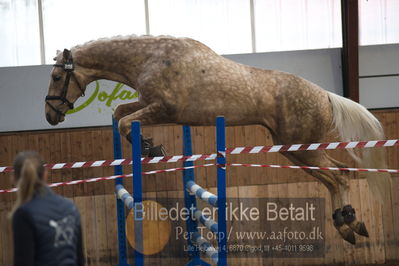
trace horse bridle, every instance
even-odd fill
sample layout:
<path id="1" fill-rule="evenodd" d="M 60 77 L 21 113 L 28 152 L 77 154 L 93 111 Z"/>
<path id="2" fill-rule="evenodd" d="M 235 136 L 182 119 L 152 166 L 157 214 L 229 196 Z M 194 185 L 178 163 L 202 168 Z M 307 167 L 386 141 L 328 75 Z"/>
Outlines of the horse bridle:
<path id="1" fill-rule="evenodd" d="M 57 67 L 62 67 L 65 72 L 66 72 L 66 76 L 64 84 L 61 95 L 57 96 L 52 96 L 46 95 L 45 100 L 46 104 L 59 115 L 66 115 L 60 111 L 52 105 L 49 101 L 50 100 L 61 100 L 62 104 L 66 104 L 69 108 L 70 109 L 74 109 L 74 104 L 69 101 L 66 97 L 68 90 L 70 79 L 72 75 L 78 85 L 78 86 L 81 91 L 81 96 L 84 96 L 85 94 L 73 71 L 74 71 L 74 66 L 72 56 L 63 64 L 55 64 L 52 66 Z"/>

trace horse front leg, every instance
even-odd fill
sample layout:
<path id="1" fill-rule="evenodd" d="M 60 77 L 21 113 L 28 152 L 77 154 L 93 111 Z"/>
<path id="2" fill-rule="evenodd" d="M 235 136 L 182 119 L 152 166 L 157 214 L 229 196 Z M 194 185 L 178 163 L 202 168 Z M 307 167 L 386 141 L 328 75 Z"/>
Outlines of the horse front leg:
<path id="1" fill-rule="evenodd" d="M 124 116 L 120 119 L 118 125 L 120 134 L 123 136 L 131 143 L 131 123 L 135 120 L 139 120 L 143 126 L 147 125 L 151 125 L 165 123 L 167 122 L 167 118 L 165 115 L 165 111 L 159 103 L 153 103 L 143 108 L 139 109 L 135 112 Z M 161 156 L 165 156 L 165 152 L 163 146 L 159 145 L 154 147 L 151 139 L 144 139 L 141 135 L 141 141 L 142 155 L 146 155 L 150 157 Z M 137 103 L 136 107 L 140 106 Z M 121 114 L 124 109 L 121 109 Z M 129 110 L 127 107 L 125 110 Z"/>
<path id="2" fill-rule="evenodd" d="M 132 114 L 141 109 L 145 107 L 145 105 L 139 102 L 131 102 L 133 103 L 120 104 L 117 106 L 113 114 L 113 117 L 118 121 L 124 117 L 128 115 Z"/>
<path id="3" fill-rule="evenodd" d="M 121 104 L 117 106 L 117 107 L 114 112 L 113 117 L 119 122 L 122 118 L 126 116 L 134 113 L 141 109 L 143 109 L 146 105 L 143 104 L 139 102 L 133 102 L 131 103 Z M 153 148 L 153 142 L 151 138 L 146 139 L 141 135 L 140 134 L 141 140 L 141 145 L 142 155 L 149 155 L 150 151 L 152 151 L 151 155 L 157 156 L 161 153 L 156 153 L 154 149 Z M 127 140 L 131 143 L 131 137 L 129 134 L 128 136 L 126 136 Z"/>

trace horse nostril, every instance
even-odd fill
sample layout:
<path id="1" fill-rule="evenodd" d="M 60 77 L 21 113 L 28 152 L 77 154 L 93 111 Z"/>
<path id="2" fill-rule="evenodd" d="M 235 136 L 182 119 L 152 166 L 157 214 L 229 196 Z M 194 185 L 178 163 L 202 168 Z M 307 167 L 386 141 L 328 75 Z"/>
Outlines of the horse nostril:
<path id="1" fill-rule="evenodd" d="M 46 120 L 49 121 L 50 121 L 51 118 L 49 113 L 46 113 Z"/>

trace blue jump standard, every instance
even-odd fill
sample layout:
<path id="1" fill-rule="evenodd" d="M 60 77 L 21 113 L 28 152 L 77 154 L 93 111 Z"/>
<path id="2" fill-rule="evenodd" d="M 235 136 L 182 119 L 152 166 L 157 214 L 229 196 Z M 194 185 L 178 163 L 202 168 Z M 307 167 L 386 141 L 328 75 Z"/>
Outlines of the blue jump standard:
<path id="1" fill-rule="evenodd" d="M 141 140 L 140 136 L 141 132 L 140 127 L 140 121 L 133 121 L 131 127 L 132 131 L 132 146 L 133 180 L 133 186 L 134 204 L 135 214 L 141 213 L 143 207 L 142 202 L 142 179 L 141 156 Z M 143 254 L 138 251 L 143 251 L 143 226 L 142 221 L 143 217 L 139 217 L 138 215 L 134 217 L 135 248 L 134 255 L 135 261 L 135 265 L 138 266 L 144 265 L 144 258 Z"/>
<path id="2" fill-rule="evenodd" d="M 184 196 L 185 207 L 188 208 L 192 207 L 196 209 L 196 199 L 194 195 L 190 195 L 187 189 L 187 182 L 193 182 L 194 178 L 194 169 L 184 169 L 183 172 Z M 186 265 L 210 265 L 200 259 L 200 251 L 196 248 L 194 246 L 195 243 L 192 243 L 191 239 L 188 239 L 187 242 L 189 252 L 188 253 L 190 260 Z M 192 150 L 191 131 L 189 126 L 183 126 L 183 155 L 186 156 L 192 155 Z M 197 227 L 198 225 L 196 220 L 192 219 L 186 219 L 186 228 L 188 232 L 193 233 L 197 233 L 198 231 Z M 193 162 L 188 161 L 184 161 L 183 164 L 184 167 L 188 167 L 193 166 Z"/>
<path id="3" fill-rule="evenodd" d="M 196 225 L 198 220 L 205 225 L 209 230 L 217 234 L 218 240 L 218 251 L 205 239 L 198 233 L 197 227 L 194 228 L 187 225 L 192 244 L 198 246 L 201 251 L 205 252 L 210 259 L 217 265 L 227 265 L 227 241 L 226 218 L 226 212 L 225 208 L 226 202 L 226 182 L 225 167 L 226 163 L 225 154 L 225 123 L 223 117 L 218 117 L 216 123 L 217 147 L 217 196 L 207 191 L 195 183 L 193 170 L 183 177 L 186 208 L 194 207 L 194 218 L 187 220 Z M 203 215 L 201 211 L 196 208 L 196 196 L 214 207 L 218 207 L 218 223 Z M 184 153 L 184 155 L 191 155 L 191 135 L 188 127 L 183 128 L 184 144 L 185 145 L 190 147 L 190 153 Z M 209 265 L 198 257 L 191 254 L 189 254 L 192 259 L 187 265 Z M 186 199 L 190 196 L 190 202 Z M 191 161 L 189 165 L 193 165 Z"/>
<path id="4" fill-rule="evenodd" d="M 123 186 L 123 185 L 118 184 L 117 186 L 116 184 L 115 191 L 116 193 L 118 198 L 122 200 L 127 208 L 130 210 L 134 208 L 134 200 L 132 196 L 130 194 Z"/>
<path id="5" fill-rule="evenodd" d="M 218 210 L 218 227 L 219 231 L 217 235 L 218 237 L 218 266 L 227 266 L 227 237 L 226 214 L 226 163 L 225 130 L 225 120 L 223 116 L 218 116 L 216 120 L 216 131 L 217 165 L 217 178 Z"/>
<path id="6" fill-rule="evenodd" d="M 217 207 L 217 196 L 211 193 L 204 189 L 193 181 L 191 180 L 186 183 L 187 189 L 190 192 L 207 203 L 215 207 Z"/>
<path id="7" fill-rule="evenodd" d="M 200 251 L 205 252 L 208 257 L 216 264 L 222 266 L 227 265 L 227 248 L 226 211 L 225 207 L 226 203 L 226 182 L 225 167 L 226 163 L 225 154 L 225 123 L 223 117 L 218 117 L 216 121 L 217 149 L 217 196 L 207 191 L 195 183 L 194 169 L 184 169 L 183 175 L 185 206 L 188 208 L 194 207 L 193 217 L 187 220 L 186 225 L 191 237 L 187 244 L 192 247 L 194 245 L 199 248 L 190 248 L 189 254 L 190 260 L 186 265 L 210 265 L 200 258 Z M 135 213 L 140 213 L 137 208 L 142 208 L 142 193 L 140 124 L 137 120 L 132 123 L 132 149 L 133 171 L 133 197 L 124 189 L 122 179 L 118 178 L 115 182 L 115 191 L 117 195 L 118 240 L 119 246 L 119 265 L 123 266 L 127 265 L 126 245 L 124 204 L 129 209 L 135 208 Z M 134 252 L 134 257 L 135 265 L 144 265 L 144 256 L 137 250 L 143 250 L 143 244 L 142 217 L 135 217 L 135 242 L 136 248 Z M 196 196 L 211 205 L 218 208 L 218 223 L 206 216 L 197 208 L 196 201 Z M 198 221 L 218 236 L 218 249 L 215 249 L 207 240 L 202 237 L 198 231 Z M 114 151 L 114 159 L 121 159 L 121 142 L 117 122 L 113 119 Z M 189 126 L 183 126 L 183 148 L 185 156 L 192 155 L 191 133 Z M 115 166 L 115 175 L 122 175 L 122 166 Z M 184 167 L 193 166 L 193 162 L 184 161 Z"/>
<path id="8" fill-rule="evenodd" d="M 135 121 L 132 124 L 132 147 L 133 169 L 133 184 L 135 199 L 124 189 L 122 178 L 115 179 L 115 188 L 117 193 L 121 194 L 117 199 L 118 236 L 119 258 L 118 266 L 130 266 L 127 262 L 126 231 L 125 233 L 125 219 L 124 202 L 128 209 L 135 208 L 142 208 L 142 192 L 141 163 L 140 126 L 139 122 Z M 142 222 L 139 217 L 135 217 L 135 242 L 136 248 L 134 252 L 134 259 L 135 265 L 144 265 L 144 261 L 143 254 L 136 250 L 143 250 L 143 241 Z M 114 154 L 114 159 L 122 159 L 122 154 L 120 135 L 118 131 L 118 122 L 113 118 L 113 132 Z M 115 175 L 122 175 L 122 166 L 115 166 Z"/>
<path id="9" fill-rule="evenodd" d="M 195 219 L 198 221 L 199 221 L 207 228 L 214 233 L 217 233 L 218 231 L 218 224 L 213 220 L 209 217 L 203 214 L 201 210 L 195 208 L 193 211 Z"/>
<path id="10" fill-rule="evenodd" d="M 117 210 L 118 237 L 118 243 L 119 255 L 118 262 L 119 260 L 118 266 L 130 266 L 127 262 L 127 249 L 126 244 L 125 221 L 125 215 L 124 204 L 122 200 L 117 198 L 117 204 L 116 202 Z M 114 159 L 122 159 L 122 155 L 121 142 L 120 135 L 118 131 L 118 122 L 114 119 L 112 119 L 113 144 L 114 148 Z M 115 175 L 122 175 L 122 166 L 118 166 L 114 166 L 114 171 Z M 118 177 L 115 181 L 115 186 L 123 186 L 123 179 Z"/>

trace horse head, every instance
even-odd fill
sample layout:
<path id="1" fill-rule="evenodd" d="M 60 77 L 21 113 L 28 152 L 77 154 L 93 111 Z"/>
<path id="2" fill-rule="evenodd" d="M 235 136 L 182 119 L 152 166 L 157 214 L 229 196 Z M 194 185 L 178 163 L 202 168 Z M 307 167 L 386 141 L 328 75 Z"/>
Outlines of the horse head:
<path id="1" fill-rule="evenodd" d="M 74 108 L 73 104 L 79 97 L 84 96 L 84 92 L 85 88 L 79 80 L 83 80 L 84 78 L 80 72 L 79 74 L 79 67 L 76 67 L 73 61 L 71 50 L 64 49 L 63 52 L 57 50 L 57 55 L 54 59 L 56 62 L 52 71 L 49 85 L 48 94 L 45 99 L 45 109 L 46 119 L 51 125 L 55 125 L 65 120 L 65 115 L 67 111 Z"/>

